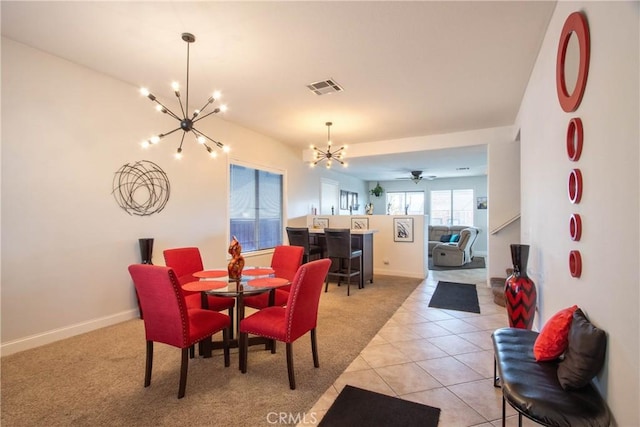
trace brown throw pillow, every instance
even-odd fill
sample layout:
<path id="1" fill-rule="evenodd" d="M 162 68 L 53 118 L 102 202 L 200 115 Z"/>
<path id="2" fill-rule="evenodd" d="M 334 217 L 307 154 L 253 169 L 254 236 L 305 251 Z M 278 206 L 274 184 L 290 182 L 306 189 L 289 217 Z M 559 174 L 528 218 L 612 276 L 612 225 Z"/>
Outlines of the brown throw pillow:
<path id="1" fill-rule="evenodd" d="M 593 378 L 603 368 L 606 351 L 606 333 L 589 322 L 581 309 L 577 309 L 574 313 L 569 335 L 568 344 L 563 362 L 559 363 L 557 373 L 560 384 L 565 390 L 578 389 L 583 387 L 589 383 Z"/>

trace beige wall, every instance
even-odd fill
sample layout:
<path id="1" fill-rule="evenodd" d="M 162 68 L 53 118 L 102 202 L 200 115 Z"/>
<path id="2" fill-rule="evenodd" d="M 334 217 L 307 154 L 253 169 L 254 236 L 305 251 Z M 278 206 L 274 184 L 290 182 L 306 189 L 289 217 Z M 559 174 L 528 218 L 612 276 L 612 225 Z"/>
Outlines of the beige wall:
<path id="1" fill-rule="evenodd" d="M 489 203 L 488 231 L 487 233 L 489 260 L 487 269 L 488 277 L 506 278 L 506 269 L 512 266 L 512 261 L 510 255 L 510 244 L 520 243 L 520 219 L 516 220 L 495 233 L 491 234 L 521 213 L 520 202 L 520 141 L 488 145 L 488 168 L 490 172 L 487 180 Z"/>
<path id="2" fill-rule="evenodd" d="M 2 353 L 7 354 L 134 317 L 138 313 L 127 265 L 140 261 L 137 239 L 143 237 L 155 237 L 153 263 L 163 264 L 162 249 L 190 245 L 201 247 L 205 266 L 212 267 L 226 263 L 228 162 L 224 155 L 212 161 L 203 148 L 186 139 L 182 162 L 172 158 L 180 138 L 169 137 L 158 146 L 143 151 L 138 143 L 153 133 L 163 131 L 173 124 L 168 117 L 155 112 L 150 102 L 139 95 L 137 88 L 96 72 L 3 38 L 2 47 Z M 317 204 L 320 171 L 311 171 L 300 159 L 302 153 L 278 142 L 220 119 L 212 117 L 204 121 L 206 133 L 232 146 L 230 158 L 285 171 L 288 196 L 287 213 L 290 218 L 306 215 L 311 204 Z M 140 160 L 150 160 L 159 165 L 168 175 L 171 186 L 170 200 L 162 212 L 146 217 L 130 216 L 118 207 L 111 193 L 114 174 L 121 166 Z"/>
<path id="3" fill-rule="evenodd" d="M 576 304 L 583 308 L 593 322 L 608 332 L 607 366 L 597 379 L 619 426 L 640 426 L 638 404 L 640 400 L 639 301 L 639 155 L 639 13 L 638 2 L 558 2 L 522 103 L 518 121 L 521 134 L 522 242 L 531 245 L 529 272 L 539 289 L 539 326 L 561 308 Z M 556 94 L 555 75 L 556 53 L 562 27 L 567 15 L 583 9 L 589 23 L 591 38 L 591 58 L 587 84 L 582 103 L 575 113 L 566 113 L 560 107 Z M 584 125 L 584 147 L 581 158 L 576 164 L 567 160 L 565 137 L 568 121 L 573 117 L 580 117 Z M 584 178 L 584 192 L 581 203 L 572 206 L 567 195 L 567 182 L 570 169 L 580 167 Z M 571 278 L 568 268 L 569 250 L 581 250 L 584 267 L 581 279 Z M 578 243 L 570 240 L 568 228 L 569 216 L 575 212 L 583 216 L 583 237 Z"/>

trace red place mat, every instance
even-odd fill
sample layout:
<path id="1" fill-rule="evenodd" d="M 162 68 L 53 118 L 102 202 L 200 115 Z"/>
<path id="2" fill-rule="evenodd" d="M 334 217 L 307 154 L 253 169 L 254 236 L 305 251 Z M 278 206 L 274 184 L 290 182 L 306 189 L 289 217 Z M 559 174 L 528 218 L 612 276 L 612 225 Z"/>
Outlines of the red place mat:
<path id="1" fill-rule="evenodd" d="M 203 278 L 217 278 L 224 277 L 228 275 L 228 271 L 226 270 L 206 270 L 202 271 L 196 272 L 192 274 L 194 277 Z"/>
<path id="2" fill-rule="evenodd" d="M 207 291 L 209 290 L 222 288 L 228 286 L 228 281 L 223 281 L 210 280 L 206 281 L 196 281 L 185 283 L 182 287 L 185 291 L 198 292 Z"/>
<path id="3" fill-rule="evenodd" d="M 269 275 L 274 273 L 274 270 L 271 268 L 248 268 L 250 269 L 245 269 L 242 271 L 242 275 L 245 276 L 258 276 Z"/>
<path id="4" fill-rule="evenodd" d="M 283 278 L 279 278 L 275 277 L 276 278 L 262 278 L 254 279 L 247 282 L 250 286 L 258 288 L 263 287 L 277 287 L 285 285 L 289 283 L 289 280 Z"/>

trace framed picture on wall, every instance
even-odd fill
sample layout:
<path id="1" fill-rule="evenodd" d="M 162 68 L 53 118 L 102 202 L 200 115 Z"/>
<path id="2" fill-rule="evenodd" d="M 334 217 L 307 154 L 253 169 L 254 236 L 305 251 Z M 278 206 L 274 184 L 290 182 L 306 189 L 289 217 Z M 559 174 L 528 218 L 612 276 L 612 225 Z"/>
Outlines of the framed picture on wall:
<path id="1" fill-rule="evenodd" d="M 358 197 L 358 193 L 352 192 L 350 192 L 349 195 L 349 204 L 348 208 L 357 209 L 359 208 Z"/>
<path id="2" fill-rule="evenodd" d="M 329 219 L 327 218 L 313 218 L 313 228 L 320 229 L 328 228 L 329 226 Z"/>
<path id="3" fill-rule="evenodd" d="M 367 218 L 351 218 L 351 229 L 354 230 L 368 230 L 369 226 L 369 219 Z"/>
<path id="4" fill-rule="evenodd" d="M 404 218 L 394 218 L 394 225 L 393 229 L 394 235 L 394 242 L 413 242 L 414 240 L 413 218 Z"/>
<path id="5" fill-rule="evenodd" d="M 349 192 L 344 190 L 340 190 L 340 209 L 345 210 L 349 209 Z"/>
<path id="6" fill-rule="evenodd" d="M 477 197 L 477 209 L 487 209 L 487 197 Z"/>

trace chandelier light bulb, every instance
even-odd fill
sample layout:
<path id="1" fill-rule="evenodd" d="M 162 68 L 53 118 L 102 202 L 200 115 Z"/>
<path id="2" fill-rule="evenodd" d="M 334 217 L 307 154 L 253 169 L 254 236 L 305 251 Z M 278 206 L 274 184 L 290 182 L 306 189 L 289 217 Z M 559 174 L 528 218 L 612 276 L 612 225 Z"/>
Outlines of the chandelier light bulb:
<path id="1" fill-rule="evenodd" d="M 230 147 L 225 145 L 222 148 L 223 152 L 228 153 L 230 152 Z"/>
<path id="2" fill-rule="evenodd" d="M 178 101 L 179 109 L 177 114 L 167 107 L 145 88 L 140 88 L 141 95 L 145 96 L 156 104 L 156 110 L 166 114 L 178 121 L 178 126 L 171 130 L 152 137 L 143 143 L 143 147 L 147 147 L 150 145 L 157 144 L 161 138 L 182 130 L 183 132 L 180 144 L 175 155 L 178 159 L 182 157 L 182 145 L 187 132 L 193 132 L 197 142 L 203 146 L 214 159 L 217 155 L 217 150 L 214 151 L 206 142 L 208 140 L 214 143 L 217 147 L 225 152 L 229 152 L 229 148 L 220 142 L 216 141 L 197 129 L 197 122 L 205 118 L 210 115 L 219 113 L 221 111 L 227 111 L 227 105 L 222 105 L 205 112 L 209 105 L 216 101 L 221 95 L 220 91 L 214 91 L 213 96 L 209 97 L 204 105 L 199 109 L 194 109 L 190 116 L 189 111 L 189 47 L 191 43 L 195 42 L 195 35 L 188 33 L 182 33 L 182 40 L 187 43 L 187 57 L 186 94 L 184 104 L 180 94 L 180 85 L 178 81 L 173 81 L 171 86 Z"/>
<path id="3" fill-rule="evenodd" d="M 226 104 L 224 104 L 220 106 L 219 109 L 221 112 L 225 112 L 228 111 L 228 108 Z"/>
<path id="4" fill-rule="evenodd" d="M 145 140 L 141 142 L 141 147 L 145 149 L 149 147 L 149 142 Z"/>

